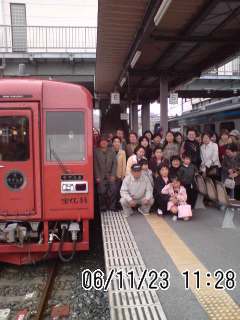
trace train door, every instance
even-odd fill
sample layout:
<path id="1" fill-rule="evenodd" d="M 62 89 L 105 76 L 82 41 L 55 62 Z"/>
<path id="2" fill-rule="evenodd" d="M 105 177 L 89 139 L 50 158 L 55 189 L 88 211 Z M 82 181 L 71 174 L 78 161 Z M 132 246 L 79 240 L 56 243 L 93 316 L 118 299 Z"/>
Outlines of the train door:
<path id="1" fill-rule="evenodd" d="M 41 217 L 40 202 L 36 195 L 41 196 L 39 195 L 40 183 L 40 168 L 35 167 L 39 161 L 37 152 L 33 150 L 39 147 L 33 141 L 38 141 L 38 132 L 34 132 L 34 127 L 38 131 L 38 116 L 37 109 L 18 109 L 8 108 L 17 105 L 0 103 L 0 107 L 0 219 L 2 220 L 31 218 L 31 216 L 36 219 Z M 30 107 L 33 107 L 33 102 Z"/>

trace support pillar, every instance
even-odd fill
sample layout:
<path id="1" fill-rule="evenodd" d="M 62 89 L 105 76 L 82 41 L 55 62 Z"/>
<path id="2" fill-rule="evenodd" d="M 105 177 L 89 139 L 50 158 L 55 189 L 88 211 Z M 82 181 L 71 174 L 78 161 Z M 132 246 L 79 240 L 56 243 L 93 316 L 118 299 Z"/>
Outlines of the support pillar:
<path id="1" fill-rule="evenodd" d="M 150 128 L 150 103 L 144 103 L 142 106 L 141 112 L 142 126 L 142 134 L 147 130 L 151 129 Z"/>
<path id="2" fill-rule="evenodd" d="M 131 127 L 132 131 L 136 132 L 138 135 L 138 106 L 136 105 L 132 105 L 131 108 Z"/>
<path id="3" fill-rule="evenodd" d="M 131 132 L 132 128 L 132 108 L 130 104 L 129 106 L 129 129 Z"/>
<path id="4" fill-rule="evenodd" d="M 164 135 L 167 132 L 168 128 L 168 82 L 166 77 L 161 77 L 160 80 L 160 126 Z"/>

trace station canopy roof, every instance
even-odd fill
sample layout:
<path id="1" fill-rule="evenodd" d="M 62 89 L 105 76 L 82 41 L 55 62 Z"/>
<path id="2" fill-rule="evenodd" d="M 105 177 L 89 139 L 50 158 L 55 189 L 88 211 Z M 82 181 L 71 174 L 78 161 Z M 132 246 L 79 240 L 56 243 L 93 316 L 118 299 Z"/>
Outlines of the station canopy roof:
<path id="1" fill-rule="evenodd" d="M 240 0 L 123 0 L 119 1 L 105 0 L 99 0 L 97 53 L 96 68 L 96 83 L 95 88 L 98 95 L 108 94 L 116 90 L 121 92 L 122 97 L 134 101 L 153 101 L 159 97 L 159 77 L 167 77 L 170 90 L 175 89 L 180 85 L 190 80 L 194 77 L 199 77 L 202 71 L 231 59 L 234 55 L 238 54 L 240 47 L 239 33 L 240 29 Z"/>

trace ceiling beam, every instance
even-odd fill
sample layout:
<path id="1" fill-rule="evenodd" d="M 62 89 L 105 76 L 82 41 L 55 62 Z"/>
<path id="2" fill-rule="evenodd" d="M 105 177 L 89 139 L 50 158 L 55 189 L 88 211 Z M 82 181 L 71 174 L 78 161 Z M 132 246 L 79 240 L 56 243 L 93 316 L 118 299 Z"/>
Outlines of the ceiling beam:
<path id="1" fill-rule="evenodd" d="M 216 6 L 219 1 L 220 0 L 209 0 L 208 2 L 203 5 L 199 13 L 196 14 L 187 25 L 178 35 L 179 36 L 186 36 L 188 35 L 205 19 Z M 169 57 L 169 54 L 176 49 L 177 44 L 175 43 L 174 43 L 169 46 L 157 60 L 152 67 L 152 69 L 154 69 L 167 57 Z"/>
<path id="2" fill-rule="evenodd" d="M 191 80 L 192 77 L 199 77 L 202 71 L 207 69 L 213 66 L 213 65 L 217 65 L 221 63 L 227 56 L 233 56 L 234 52 L 238 54 L 238 50 L 240 47 L 240 41 L 231 42 L 231 46 L 224 46 L 221 50 L 217 49 L 215 53 L 199 64 L 192 67 L 192 71 L 181 73 L 179 76 L 175 74 L 175 80 L 173 76 L 169 78 L 169 88 L 173 89 L 181 84 Z M 236 8 L 229 16 L 210 33 L 210 35 L 217 30 L 222 27 L 230 20 L 234 18 L 240 11 L 240 7 Z M 198 44 L 172 65 L 171 69 L 167 70 L 167 72 L 170 76 L 171 71 L 176 72 L 175 69 L 180 62 L 181 61 L 190 54 L 197 48 L 198 48 L 200 44 Z M 216 0 L 211 3 L 208 8 L 208 15 L 210 9 L 212 10 L 216 5 L 218 1 Z M 153 72 L 157 73 L 157 65 L 153 64 L 155 65 L 149 70 L 149 73 Z M 187 32 L 183 32 L 179 37 L 188 37 Z M 165 54 L 171 54 L 167 49 L 160 58 L 163 59 Z M 179 44 L 175 43 L 170 46 L 172 48 L 170 51 Z M 232 37 L 235 38 L 238 36 L 237 34 Z M 194 26 L 196 25 L 197 21 L 195 21 Z M 141 82 L 144 80 L 142 78 Z M 207 13 L 205 12 L 204 16 Z"/>
<path id="3" fill-rule="evenodd" d="M 196 90 L 184 90 L 180 91 L 175 91 L 179 94 L 179 98 L 226 98 L 240 95 L 240 90 L 236 91 L 230 90 Z M 151 93 L 151 95 L 147 95 L 144 93 L 138 95 L 138 97 L 133 95 L 132 97 L 133 101 L 134 99 L 138 101 L 151 101 L 151 102 L 155 101 L 159 99 L 159 94 L 158 90 L 157 90 Z"/>
<path id="4" fill-rule="evenodd" d="M 206 36 L 180 36 L 162 35 L 153 35 L 150 37 L 156 41 L 171 42 L 179 43 L 177 42 L 190 42 L 197 43 L 195 42 L 202 43 L 240 43 L 239 35 L 238 37 L 219 38 Z"/>
<path id="5" fill-rule="evenodd" d="M 202 20 L 204 20 L 215 7 L 220 0 L 209 0 L 208 2 L 203 5 L 200 11 L 200 15 L 199 13 L 193 17 L 188 25 L 180 32 L 178 36 L 186 36 L 200 24 Z M 169 52 L 176 49 L 177 43 L 172 43 L 164 52 L 154 64 L 148 69 L 149 74 L 156 73 L 157 68 L 159 64 L 165 57 L 169 56 Z M 141 80 L 138 82 L 140 83 L 144 80 L 145 76 L 143 75 Z M 164 70 L 167 71 L 168 75 L 171 73 L 169 70 Z"/>
<path id="6" fill-rule="evenodd" d="M 222 21 L 222 23 L 217 26 L 209 35 L 210 36 L 215 32 L 224 26 L 230 21 L 238 14 L 239 14 L 240 10 L 240 6 L 232 12 L 227 18 Z M 170 67 L 173 68 L 177 65 L 182 61 L 200 46 L 200 43 L 198 43 L 179 59 Z M 238 36 L 239 38 L 239 30 L 237 34 L 232 36 L 234 38 Z M 240 41 L 236 42 L 234 42 L 240 45 Z"/>
<path id="7" fill-rule="evenodd" d="M 211 55 L 211 56 L 206 57 L 206 59 L 200 63 L 196 65 L 193 66 L 192 71 L 192 75 L 190 78 L 189 76 L 191 73 L 182 73 L 182 77 L 170 80 L 169 87 L 171 88 L 175 88 L 182 84 L 183 84 L 189 81 L 194 77 L 198 77 L 199 73 L 210 68 L 211 66 L 220 64 L 224 59 L 226 57 L 230 57 L 239 54 L 239 45 L 236 44 L 231 46 L 226 46 L 220 50 L 217 48 Z"/>
<path id="8" fill-rule="evenodd" d="M 130 71 L 129 72 L 129 76 L 132 76 L 151 77 L 159 79 L 161 77 L 159 76 L 164 76 L 168 78 L 169 79 L 175 77 L 181 77 L 184 73 L 185 77 L 186 75 L 191 76 L 196 76 L 196 72 L 190 71 L 184 70 L 186 71 L 178 70 L 164 70 L 166 69 L 160 70 L 149 70 L 135 69 Z M 201 76 L 201 72 L 198 72 L 198 76 L 200 77 Z"/>
<path id="9" fill-rule="evenodd" d="M 133 42 L 123 66 L 122 70 L 118 78 L 117 83 L 115 83 L 115 86 L 119 86 L 119 81 L 122 77 L 126 76 L 126 74 L 128 71 L 130 64 L 131 61 L 136 51 L 141 49 L 141 46 L 143 42 L 150 34 L 155 27 L 153 20 L 153 19 L 163 0 L 151 0 L 149 4 L 141 26 L 138 31 L 135 39 Z"/>

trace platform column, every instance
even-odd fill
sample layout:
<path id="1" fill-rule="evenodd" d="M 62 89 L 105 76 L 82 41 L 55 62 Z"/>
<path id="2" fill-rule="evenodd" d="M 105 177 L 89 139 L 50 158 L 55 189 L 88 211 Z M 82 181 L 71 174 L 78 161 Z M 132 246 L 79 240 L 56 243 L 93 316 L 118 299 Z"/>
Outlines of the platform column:
<path id="1" fill-rule="evenodd" d="M 142 106 L 141 112 L 142 124 L 142 134 L 147 130 L 151 129 L 150 128 L 150 103 L 144 103 Z"/>
<path id="2" fill-rule="evenodd" d="M 164 134 L 167 132 L 168 128 L 168 82 L 166 77 L 162 76 L 160 78 L 160 125 Z"/>
<path id="3" fill-rule="evenodd" d="M 131 106 L 131 130 L 137 133 L 138 133 L 138 106 L 134 104 L 134 105 Z"/>

